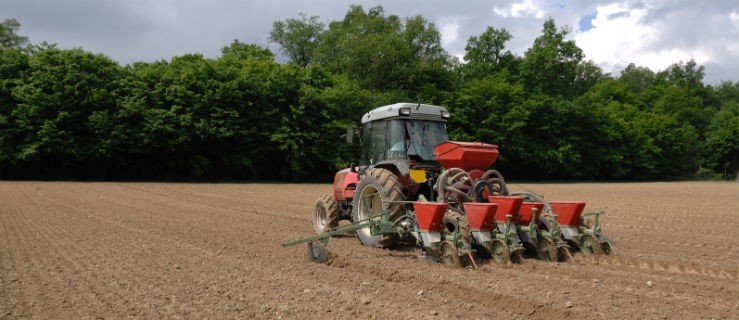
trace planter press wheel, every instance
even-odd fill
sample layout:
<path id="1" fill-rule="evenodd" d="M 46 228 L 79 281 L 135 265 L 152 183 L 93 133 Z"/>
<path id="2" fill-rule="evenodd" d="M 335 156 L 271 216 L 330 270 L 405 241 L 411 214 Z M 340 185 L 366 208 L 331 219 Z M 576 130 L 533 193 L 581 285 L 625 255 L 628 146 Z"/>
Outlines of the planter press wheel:
<path id="1" fill-rule="evenodd" d="M 604 251 L 602 245 L 598 239 L 594 236 L 589 234 L 584 234 L 580 236 L 579 243 L 580 248 L 583 253 L 590 255 L 601 255 Z"/>
<path id="2" fill-rule="evenodd" d="M 307 251 L 309 259 L 317 263 L 322 263 L 326 262 L 328 258 L 328 254 L 325 246 L 320 242 L 316 241 L 312 241 L 308 243 L 308 247 Z"/>
<path id="3" fill-rule="evenodd" d="M 558 258 L 556 244 L 550 239 L 544 238 L 540 238 L 537 243 L 536 248 L 537 254 L 540 259 L 546 261 L 557 261 Z"/>
<path id="4" fill-rule="evenodd" d="M 613 249 L 610 243 L 608 242 L 603 242 L 602 245 L 602 249 L 604 254 L 609 255 L 613 253 Z"/>
<path id="5" fill-rule="evenodd" d="M 518 264 L 523 262 L 524 251 L 522 248 L 511 253 L 510 254 L 510 260 L 513 264 L 514 263 Z"/>
<path id="6" fill-rule="evenodd" d="M 329 195 L 324 195 L 319 197 L 314 204 L 312 219 L 315 232 L 318 234 L 326 232 L 331 228 L 338 226 L 340 215 L 337 203 L 333 197 Z"/>
<path id="7" fill-rule="evenodd" d="M 459 252 L 456 247 L 452 242 L 453 241 L 445 240 L 440 243 L 440 258 L 441 262 L 445 264 L 446 266 L 458 268 L 462 266 L 461 258 L 460 257 Z"/>
<path id="8" fill-rule="evenodd" d="M 511 254 L 508 246 L 504 242 L 503 240 L 499 239 L 493 239 L 490 243 L 486 248 L 489 252 L 492 258 L 497 264 L 502 265 L 507 265 L 511 260 Z"/>

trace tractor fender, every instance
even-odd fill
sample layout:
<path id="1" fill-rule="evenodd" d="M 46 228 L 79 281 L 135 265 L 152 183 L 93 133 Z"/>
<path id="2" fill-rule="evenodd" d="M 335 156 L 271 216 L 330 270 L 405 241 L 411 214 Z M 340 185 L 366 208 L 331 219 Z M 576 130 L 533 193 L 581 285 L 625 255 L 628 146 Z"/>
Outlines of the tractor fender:
<path id="1" fill-rule="evenodd" d="M 336 201 L 340 202 L 347 201 L 347 199 L 351 200 L 353 198 L 356 187 L 358 180 L 358 172 L 352 172 L 350 168 L 346 168 L 336 173 L 333 184 L 333 194 Z"/>

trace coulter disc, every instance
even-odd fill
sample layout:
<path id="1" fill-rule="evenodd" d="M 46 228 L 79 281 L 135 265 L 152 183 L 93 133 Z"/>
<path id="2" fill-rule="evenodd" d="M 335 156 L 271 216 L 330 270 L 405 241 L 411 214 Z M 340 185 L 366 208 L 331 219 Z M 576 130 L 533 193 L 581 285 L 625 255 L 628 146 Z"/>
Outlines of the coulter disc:
<path id="1" fill-rule="evenodd" d="M 610 243 L 608 242 L 603 242 L 602 245 L 603 253 L 607 255 L 609 255 L 613 253 L 613 249 Z"/>

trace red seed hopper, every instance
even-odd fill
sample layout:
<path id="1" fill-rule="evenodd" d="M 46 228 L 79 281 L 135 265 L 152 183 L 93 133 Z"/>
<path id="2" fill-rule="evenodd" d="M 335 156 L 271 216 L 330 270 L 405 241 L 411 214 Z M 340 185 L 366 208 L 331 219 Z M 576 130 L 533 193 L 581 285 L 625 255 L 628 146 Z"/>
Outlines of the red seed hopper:
<path id="1" fill-rule="evenodd" d="M 531 222 L 532 218 L 532 213 L 533 209 L 536 209 L 536 215 L 533 219 L 533 221 L 537 222 L 542 211 L 543 211 L 544 203 L 527 202 L 523 202 L 519 210 L 519 218 L 516 223 L 520 225 L 527 225 Z"/>
<path id="2" fill-rule="evenodd" d="M 448 206 L 446 203 L 426 202 L 414 202 L 413 204 L 416 214 L 419 229 L 428 232 L 438 232 L 442 230 L 443 226 L 443 218 Z"/>
<path id="3" fill-rule="evenodd" d="M 583 211 L 585 206 L 585 202 L 580 202 L 552 201 L 550 203 L 552 210 L 557 216 L 557 221 L 560 225 L 565 226 L 578 226 L 580 223 L 580 217 Z"/>
<path id="4" fill-rule="evenodd" d="M 495 221 L 502 223 L 506 223 L 506 215 L 511 215 L 511 222 L 513 223 L 518 218 L 519 210 L 523 202 L 524 198 L 517 196 L 489 196 L 488 199 L 490 203 L 498 203 L 498 208 L 495 213 Z"/>
<path id="5" fill-rule="evenodd" d="M 490 203 L 480 203 L 466 202 L 463 204 L 471 230 L 492 230 L 494 219 L 493 221 L 494 215 L 498 207 L 498 204 Z"/>
<path id="6" fill-rule="evenodd" d="M 445 169 L 454 168 L 460 168 L 466 171 L 475 170 L 487 170 L 496 160 L 499 153 L 497 146 L 480 142 L 462 142 L 448 141 L 436 145 L 434 149 L 434 154 L 437 160 Z"/>

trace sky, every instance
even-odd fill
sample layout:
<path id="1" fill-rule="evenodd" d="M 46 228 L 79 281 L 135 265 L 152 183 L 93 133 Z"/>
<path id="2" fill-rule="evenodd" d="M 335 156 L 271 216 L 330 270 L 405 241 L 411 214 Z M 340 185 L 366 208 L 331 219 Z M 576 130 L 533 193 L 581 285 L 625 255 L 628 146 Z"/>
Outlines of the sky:
<path id="1" fill-rule="evenodd" d="M 221 49 L 235 40 L 267 47 L 279 55 L 279 46 L 268 41 L 268 36 L 275 21 L 298 17 L 301 13 L 318 17 L 325 23 L 342 19 L 352 5 L 360 5 L 366 10 L 378 5 L 384 8 L 386 15 L 394 14 L 402 18 L 420 15 L 435 25 L 442 35 L 442 45 L 450 54 L 462 58 L 467 40 L 484 32 L 488 26 L 507 29 L 514 37 L 505 47 L 516 55 L 523 55 L 541 33 L 543 22 L 551 16 L 559 27 L 568 27 L 569 36 L 583 51 L 586 59 L 591 60 L 616 77 L 629 62 L 658 72 L 676 63 L 692 60 L 705 67 L 705 84 L 716 84 L 723 80 L 739 82 L 739 0 L 628 0 L 624 1 L 602 0 L 490 0 L 486 1 L 398 0 L 391 1 L 339 0 L 202 0 L 0 0 L 0 21 L 14 17 L 22 24 L 18 34 L 29 36 L 31 43 L 54 42 L 61 48 L 81 48 L 90 52 L 101 53 L 123 64 L 140 61 L 151 62 L 189 53 L 200 53 L 207 57 L 218 58 Z"/>

